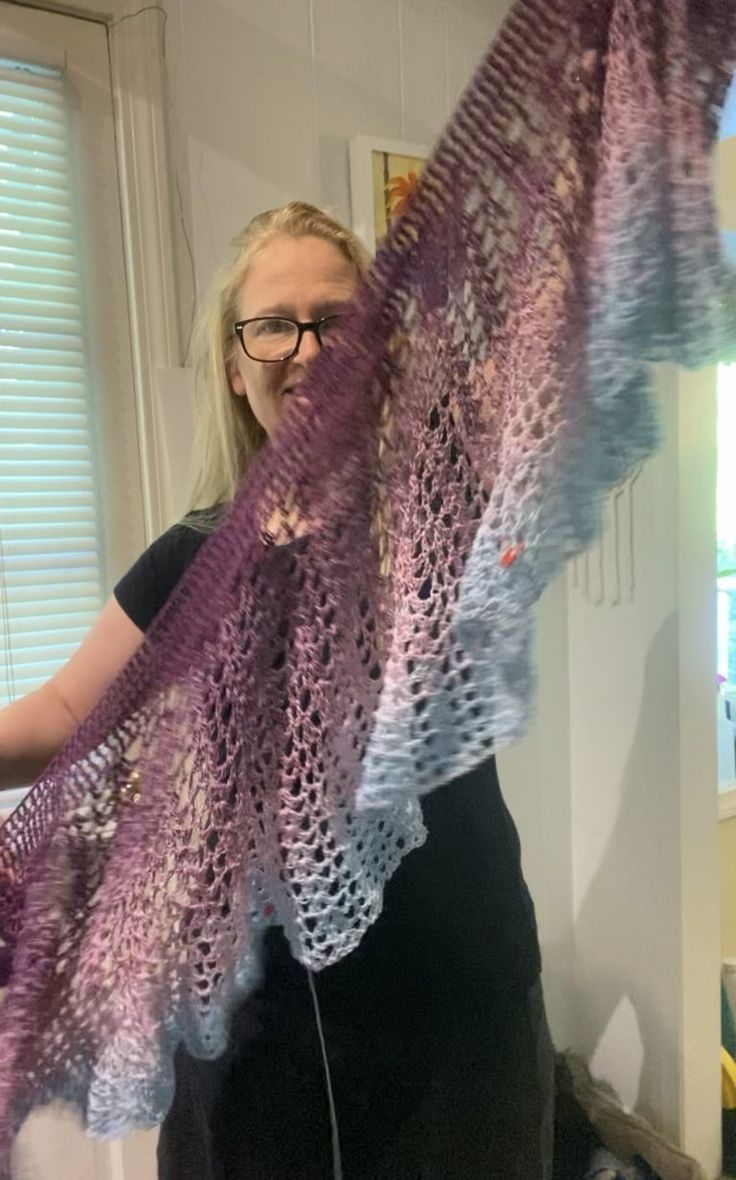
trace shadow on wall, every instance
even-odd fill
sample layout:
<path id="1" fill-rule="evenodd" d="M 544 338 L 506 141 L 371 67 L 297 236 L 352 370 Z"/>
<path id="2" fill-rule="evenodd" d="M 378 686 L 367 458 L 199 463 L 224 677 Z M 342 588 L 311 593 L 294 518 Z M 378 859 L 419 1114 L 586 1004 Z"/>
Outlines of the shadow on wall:
<path id="1" fill-rule="evenodd" d="M 574 1048 L 590 1060 L 593 1072 L 614 1086 L 623 1104 L 632 1109 L 675 1140 L 678 1134 L 679 1082 L 681 1068 L 679 1038 L 681 997 L 679 971 L 674 969 L 672 946 L 679 948 L 680 897 L 668 895 L 667 857 L 680 858 L 680 799 L 673 779 L 670 808 L 666 806 L 668 784 L 661 785 L 667 764 L 650 735 L 662 730 L 662 701 L 656 696 L 664 683 L 676 684 L 677 616 L 672 613 L 657 632 L 646 659 L 644 683 L 637 726 L 622 777 L 619 812 L 601 862 L 583 898 L 575 924 L 576 957 L 586 976 L 578 981 L 579 1027 Z"/>

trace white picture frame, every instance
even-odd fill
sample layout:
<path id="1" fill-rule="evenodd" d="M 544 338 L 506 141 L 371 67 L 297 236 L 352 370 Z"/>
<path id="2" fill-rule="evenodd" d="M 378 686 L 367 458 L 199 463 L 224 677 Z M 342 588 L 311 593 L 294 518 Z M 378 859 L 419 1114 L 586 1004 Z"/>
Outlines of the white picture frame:
<path id="1" fill-rule="evenodd" d="M 417 178 L 430 155 L 430 148 L 423 144 L 359 135 L 350 140 L 350 173 L 352 226 L 371 253 L 375 253 L 386 227 L 399 214 L 389 210 L 390 194 L 385 191 L 387 183 L 401 184 L 402 178 L 405 182 L 406 196 L 410 194 L 411 184 L 410 178 L 412 171 Z M 400 211 L 403 194 L 400 190 L 395 196 L 394 207 Z M 379 182 L 381 168 L 385 171 Z M 382 198 L 379 204 L 379 190 Z"/>

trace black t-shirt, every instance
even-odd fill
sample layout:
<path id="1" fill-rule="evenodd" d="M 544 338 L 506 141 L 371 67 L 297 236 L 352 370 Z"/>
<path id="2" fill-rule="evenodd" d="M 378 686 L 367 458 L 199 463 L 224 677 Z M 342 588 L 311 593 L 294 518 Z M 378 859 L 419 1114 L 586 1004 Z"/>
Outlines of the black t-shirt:
<path id="1" fill-rule="evenodd" d="M 208 524 L 214 519 L 211 511 L 194 511 L 187 516 L 184 521 L 172 527 L 154 542 L 140 557 L 114 588 L 114 596 L 125 613 L 142 631 L 146 631 L 166 602 L 184 572 L 209 534 Z"/>
<path id="2" fill-rule="evenodd" d="M 540 956 L 533 904 L 523 878 L 518 834 L 501 794 L 493 757 L 466 774 L 431 793 L 422 802 L 428 836 L 424 845 L 408 854 L 386 887 L 383 913 L 354 953 L 320 974 L 320 1000 L 335 1016 L 355 1010 L 356 1003 L 386 1007 L 414 995 L 428 1010 L 460 993 L 470 1001 L 489 992 L 515 992 L 534 983 L 540 974 Z M 122 609 L 142 631 L 148 628 L 207 536 L 196 513 L 154 542 L 116 586 L 114 594 Z M 296 981 L 296 968 L 280 932 L 269 931 L 266 948 L 266 981 L 280 989 Z"/>

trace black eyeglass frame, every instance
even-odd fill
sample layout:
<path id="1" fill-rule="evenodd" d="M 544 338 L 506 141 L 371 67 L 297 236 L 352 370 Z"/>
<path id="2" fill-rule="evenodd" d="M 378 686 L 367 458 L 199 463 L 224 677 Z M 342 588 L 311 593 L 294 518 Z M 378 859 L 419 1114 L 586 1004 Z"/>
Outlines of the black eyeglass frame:
<path id="1" fill-rule="evenodd" d="M 253 317 L 236 322 L 233 326 L 234 332 L 238 339 L 245 354 L 251 359 L 260 363 L 281 363 L 292 358 L 299 350 L 305 332 L 313 332 L 321 348 L 324 344 L 321 334 L 322 326 L 329 321 L 338 321 L 345 318 L 343 313 L 333 313 L 318 320 L 301 322 L 294 320 L 287 316 L 265 316 Z M 297 338 L 294 348 L 283 356 L 267 359 L 253 356 L 248 350 L 243 335 L 245 327 L 251 322 L 276 321 L 290 324 L 297 328 Z"/>

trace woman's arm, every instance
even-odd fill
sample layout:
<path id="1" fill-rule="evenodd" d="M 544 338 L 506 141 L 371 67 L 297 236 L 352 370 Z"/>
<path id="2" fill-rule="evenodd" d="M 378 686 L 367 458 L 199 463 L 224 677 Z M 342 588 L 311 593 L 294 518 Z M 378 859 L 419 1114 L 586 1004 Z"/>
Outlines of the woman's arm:
<path id="1" fill-rule="evenodd" d="M 74 729 L 91 710 L 140 645 L 145 635 L 129 618 L 115 599 L 111 597 L 75 654 L 46 684 L 0 711 L 0 790 L 24 785 L 34 781 L 52 758 L 63 746 Z"/>

